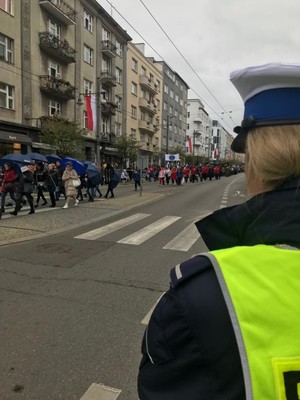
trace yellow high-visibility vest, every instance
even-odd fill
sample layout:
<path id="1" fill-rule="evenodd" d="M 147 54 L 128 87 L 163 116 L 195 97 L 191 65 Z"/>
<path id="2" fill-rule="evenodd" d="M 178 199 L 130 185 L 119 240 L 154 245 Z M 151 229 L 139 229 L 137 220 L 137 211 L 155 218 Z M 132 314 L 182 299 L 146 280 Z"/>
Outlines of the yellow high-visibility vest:
<path id="1" fill-rule="evenodd" d="M 218 250 L 203 254 L 211 260 L 217 275 L 230 315 L 237 340 L 242 363 L 247 400 L 300 400 L 300 253 L 299 249 L 283 246 L 256 245 L 249 247 L 236 247 L 223 250 Z"/>

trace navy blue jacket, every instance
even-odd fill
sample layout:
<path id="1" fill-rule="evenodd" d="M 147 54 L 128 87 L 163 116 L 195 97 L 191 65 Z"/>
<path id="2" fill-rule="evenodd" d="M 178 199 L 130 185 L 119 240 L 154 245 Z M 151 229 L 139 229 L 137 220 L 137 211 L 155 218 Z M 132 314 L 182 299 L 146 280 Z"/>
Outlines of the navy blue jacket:
<path id="1" fill-rule="evenodd" d="M 183 277 L 176 276 L 176 269 L 171 270 L 171 283 L 169 291 L 163 296 L 153 313 L 143 339 L 142 348 L 143 354 L 138 379 L 139 400 L 245 400 L 245 394 L 241 363 L 233 329 L 224 299 L 212 266 L 207 258 L 199 255 L 179 265 Z M 267 244 L 286 244 L 300 248 L 300 179 L 287 182 L 275 190 L 254 197 L 244 204 L 219 210 L 196 224 L 207 247 L 212 250 L 244 245 Z"/>

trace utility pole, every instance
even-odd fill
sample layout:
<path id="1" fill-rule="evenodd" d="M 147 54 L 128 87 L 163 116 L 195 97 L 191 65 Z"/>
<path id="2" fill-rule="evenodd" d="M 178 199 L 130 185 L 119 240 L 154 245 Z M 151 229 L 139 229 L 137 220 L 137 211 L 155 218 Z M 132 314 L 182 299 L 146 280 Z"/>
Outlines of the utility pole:
<path id="1" fill-rule="evenodd" d="M 167 124 L 166 139 L 166 154 L 168 154 L 169 140 L 169 115 L 167 115 Z"/>

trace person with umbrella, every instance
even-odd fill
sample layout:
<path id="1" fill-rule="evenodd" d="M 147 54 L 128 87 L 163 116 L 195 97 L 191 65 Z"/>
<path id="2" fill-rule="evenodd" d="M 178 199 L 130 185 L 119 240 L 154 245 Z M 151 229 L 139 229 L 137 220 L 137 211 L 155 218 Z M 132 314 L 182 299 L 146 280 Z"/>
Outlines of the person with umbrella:
<path id="1" fill-rule="evenodd" d="M 1 188 L 2 193 L 1 198 L 1 213 L 5 213 L 5 201 L 7 194 L 9 194 L 12 201 L 15 203 L 16 200 L 14 194 L 16 187 L 15 183 L 16 177 L 16 173 L 12 162 L 8 161 L 4 163 L 4 174 L 2 182 L 2 190 Z"/>
<path id="2" fill-rule="evenodd" d="M 33 193 L 33 183 L 34 179 L 33 170 L 33 165 L 27 165 L 29 166 L 24 166 L 20 168 L 20 169 L 16 175 L 16 181 L 15 179 L 16 187 L 16 191 L 15 196 L 16 202 L 14 211 L 9 213 L 16 216 L 20 210 L 23 196 L 25 196 L 27 200 L 30 207 L 29 215 L 35 213 L 35 208 L 34 210 L 32 191 Z"/>
<path id="3" fill-rule="evenodd" d="M 87 178 L 86 182 L 87 184 L 88 194 L 90 198 L 89 201 L 93 201 L 93 200 L 96 195 L 96 190 L 99 194 L 100 199 L 102 195 L 102 194 L 99 188 L 99 184 L 101 183 L 101 174 L 98 167 L 94 164 L 90 163 L 88 165 L 87 163 L 86 174 Z M 90 192 L 92 192 L 91 196 Z"/>
<path id="4" fill-rule="evenodd" d="M 114 196 L 113 189 L 117 186 L 115 181 L 113 180 L 115 172 L 113 166 L 109 163 L 108 162 L 105 168 L 105 179 L 108 185 L 107 191 L 104 197 L 107 198 L 109 193 L 111 193 L 111 194 L 110 198 L 114 198 Z"/>
<path id="5" fill-rule="evenodd" d="M 63 183 L 64 181 L 66 197 L 66 202 L 63 208 L 66 209 L 69 207 L 70 199 L 73 199 L 75 203 L 74 207 L 78 207 L 79 201 L 76 197 L 77 193 L 77 188 L 74 184 L 73 180 L 75 180 L 79 179 L 79 177 L 77 173 L 73 167 L 73 163 L 70 161 L 65 162 L 66 168 L 64 172 L 62 178 Z"/>
<path id="6" fill-rule="evenodd" d="M 43 206 L 47 204 L 47 201 L 44 195 L 43 191 L 46 190 L 46 182 L 48 175 L 48 171 L 46 167 L 44 166 L 43 162 L 39 161 L 37 164 L 37 168 L 35 172 L 35 182 L 37 186 L 37 198 L 35 207 L 38 207 L 40 199 L 42 198 L 43 202 L 42 204 Z"/>

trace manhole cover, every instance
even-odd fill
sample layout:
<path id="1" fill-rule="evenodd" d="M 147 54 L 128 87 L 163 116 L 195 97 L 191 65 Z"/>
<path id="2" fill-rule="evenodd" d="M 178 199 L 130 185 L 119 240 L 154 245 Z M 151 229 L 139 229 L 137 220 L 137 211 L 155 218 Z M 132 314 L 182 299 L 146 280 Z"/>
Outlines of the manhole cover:
<path id="1" fill-rule="evenodd" d="M 67 252 L 71 250 L 71 246 L 58 244 L 43 244 L 45 245 L 41 245 L 36 248 L 36 251 L 40 253 L 62 253 Z"/>

